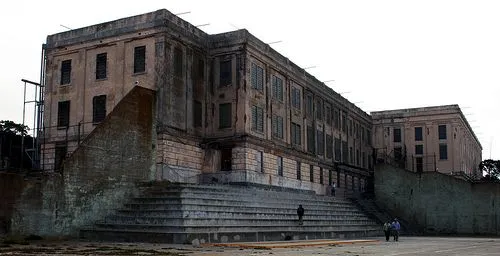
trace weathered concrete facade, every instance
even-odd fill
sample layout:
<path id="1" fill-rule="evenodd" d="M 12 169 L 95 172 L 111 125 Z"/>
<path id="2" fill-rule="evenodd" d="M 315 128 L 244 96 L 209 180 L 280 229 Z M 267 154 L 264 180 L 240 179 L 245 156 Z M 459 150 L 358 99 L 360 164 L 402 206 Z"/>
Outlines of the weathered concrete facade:
<path id="1" fill-rule="evenodd" d="M 482 147 L 458 105 L 441 106 L 372 112 L 373 124 L 373 144 L 379 153 L 387 154 L 392 157 L 406 160 L 405 168 L 415 171 L 437 171 L 449 174 L 453 172 L 461 172 L 472 176 L 481 177 L 482 175 L 478 169 L 482 158 Z"/>
<path id="2" fill-rule="evenodd" d="M 49 36 L 47 40 L 47 80 L 44 122 L 45 126 L 42 167 L 47 170 L 57 169 L 63 157 L 77 148 L 79 144 L 101 122 L 99 114 L 110 112 L 133 87 L 138 86 L 156 91 L 156 118 L 152 121 L 156 136 L 156 167 L 153 179 L 189 182 L 216 181 L 224 175 L 226 182 L 249 182 L 310 189 L 323 194 L 333 180 L 342 188 L 359 191 L 364 188 L 371 163 L 371 117 L 363 111 L 245 30 L 209 35 L 165 10 L 153 12 Z"/>

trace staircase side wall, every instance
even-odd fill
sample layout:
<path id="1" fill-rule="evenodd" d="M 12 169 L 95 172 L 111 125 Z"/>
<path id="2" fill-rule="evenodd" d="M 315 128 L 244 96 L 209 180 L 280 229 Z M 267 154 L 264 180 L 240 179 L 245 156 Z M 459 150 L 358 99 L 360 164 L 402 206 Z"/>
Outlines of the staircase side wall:
<path id="1" fill-rule="evenodd" d="M 66 160 L 63 165 L 62 173 L 56 173 L 52 175 L 46 175 L 41 179 L 26 185 L 21 196 L 17 201 L 12 219 L 12 233 L 23 234 L 36 234 L 48 236 L 76 235 L 80 227 L 92 224 L 123 204 L 125 199 L 137 192 L 136 183 L 154 179 L 154 150 L 156 138 L 153 125 L 154 107 L 154 92 L 146 88 L 135 87 L 115 108 L 100 125 L 96 127 L 93 131 Z"/>
<path id="2" fill-rule="evenodd" d="M 423 227 L 427 233 L 446 234 L 467 234 L 500 235 L 500 183 L 473 183 L 437 172 L 425 172 L 420 174 L 403 170 L 387 165 L 377 165 L 375 172 L 375 192 L 377 204 L 387 209 L 396 215 L 410 222 Z"/>

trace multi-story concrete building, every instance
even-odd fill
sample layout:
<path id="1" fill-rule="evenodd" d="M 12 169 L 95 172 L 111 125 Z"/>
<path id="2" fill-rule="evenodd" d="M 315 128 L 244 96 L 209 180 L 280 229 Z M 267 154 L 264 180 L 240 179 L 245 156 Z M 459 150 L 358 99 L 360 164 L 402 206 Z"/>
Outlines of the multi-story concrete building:
<path id="1" fill-rule="evenodd" d="M 231 182 L 248 182 L 314 190 L 322 194 L 328 185 L 335 181 L 338 187 L 359 191 L 364 187 L 372 159 L 371 135 L 372 123 L 369 115 L 245 30 L 209 35 L 166 10 L 153 12 L 48 36 L 46 47 L 47 58 L 42 166 L 45 170 L 58 170 L 64 161 L 100 123 L 110 121 L 106 117 L 134 87 L 142 87 L 155 91 L 155 117 L 152 121 L 156 138 L 153 146 L 156 157 L 153 167 L 156 179 L 182 181 L 203 180 Z"/>
<path id="2" fill-rule="evenodd" d="M 406 168 L 416 171 L 437 171 L 450 174 L 456 172 L 460 172 L 477 177 L 482 175 L 478 169 L 482 157 L 482 146 L 477 138 L 458 105 L 439 106 L 372 112 L 374 136 L 373 145 L 380 157 L 389 156 L 403 164 Z"/>

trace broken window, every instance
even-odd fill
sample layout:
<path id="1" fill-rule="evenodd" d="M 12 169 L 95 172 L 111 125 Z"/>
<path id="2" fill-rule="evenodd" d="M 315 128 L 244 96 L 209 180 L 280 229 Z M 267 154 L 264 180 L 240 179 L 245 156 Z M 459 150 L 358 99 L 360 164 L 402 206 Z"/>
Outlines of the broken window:
<path id="1" fill-rule="evenodd" d="M 145 56 L 146 46 L 139 46 L 134 48 L 134 73 L 138 73 L 145 72 L 146 69 L 145 68 L 146 63 Z"/>
<path id="2" fill-rule="evenodd" d="M 263 127 L 264 117 L 263 112 L 263 108 L 255 106 L 252 106 L 252 130 L 263 133 L 262 132 L 264 131 Z"/>
<path id="3" fill-rule="evenodd" d="M 229 128 L 231 127 L 232 111 L 232 104 L 230 103 L 219 104 L 219 128 Z"/>
<path id="4" fill-rule="evenodd" d="M 226 87 L 231 86 L 232 82 L 232 62 L 229 58 L 229 60 L 222 61 L 220 62 L 219 87 Z"/>
<path id="5" fill-rule="evenodd" d="M 61 101 L 63 102 L 58 102 L 58 115 L 57 126 L 60 127 L 67 127 L 69 126 L 70 108 L 70 101 Z"/>
<path id="6" fill-rule="evenodd" d="M 95 75 L 96 73 L 96 79 L 103 79 L 107 78 L 107 53 L 100 53 L 102 54 L 97 54 L 96 59 L 96 70 Z"/>
<path id="7" fill-rule="evenodd" d="M 99 95 L 101 96 L 97 96 L 93 97 L 93 123 L 98 123 L 104 120 L 106 115 L 106 95 Z"/>
<path id="8" fill-rule="evenodd" d="M 281 102 L 283 102 L 283 81 L 282 79 L 278 77 L 273 75 L 272 79 L 273 84 L 272 85 L 272 91 L 273 99 L 275 99 Z"/>
<path id="9" fill-rule="evenodd" d="M 70 84 L 71 80 L 71 71 L 72 67 L 71 64 L 71 60 L 65 60 L 61 62 L 61 76 L 60 83 L 61 85 Z"/>

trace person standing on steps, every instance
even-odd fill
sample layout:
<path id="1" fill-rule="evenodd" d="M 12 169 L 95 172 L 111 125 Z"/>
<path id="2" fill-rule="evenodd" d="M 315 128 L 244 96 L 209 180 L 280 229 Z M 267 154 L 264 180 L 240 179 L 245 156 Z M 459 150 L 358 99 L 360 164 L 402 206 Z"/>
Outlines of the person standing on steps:
<path id="1" fill-rule="evenodd" d="M 297 208 L 297 212 L 299 223 L 299 225 L 302 225 L 303 223 L 304 207 L 303 209 L 302 205 L 299 205 L 298 210 Z"/>
<path id="2" fill-rule="evenodd" d="M 400 225 L 400 223 L 399 223 L 397 218 L 395 218 L 391 225 L 392 232 L 393 230 L 394 241 L 398 241 L 399 237 Z"/>
<path id="3" fill-rule="evenodd" d="M 386 241 L 387 243 L 390 239 L 391 225 L 390 219 L 389 221 L 385 222 L 383 226 L 383 230 L 385 235 Z"/>
<path id="4" fill-rule="evenodd" d="M 331 194 L 334 198 L 335 197 L 336 183 L 334 182 L 332 182 L 331 189 Z"/>

